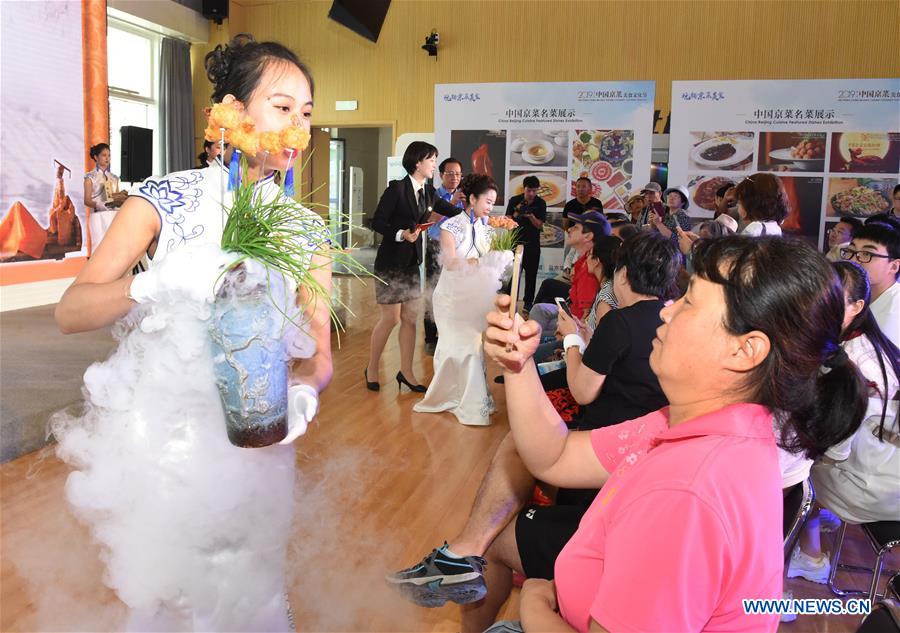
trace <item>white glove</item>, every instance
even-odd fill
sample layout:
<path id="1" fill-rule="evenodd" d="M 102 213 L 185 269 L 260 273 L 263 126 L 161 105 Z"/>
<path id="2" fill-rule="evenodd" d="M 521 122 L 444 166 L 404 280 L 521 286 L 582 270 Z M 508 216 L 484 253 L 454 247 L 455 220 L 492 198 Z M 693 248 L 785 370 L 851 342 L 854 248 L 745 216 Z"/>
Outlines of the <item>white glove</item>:
<path id="1" fill-rule="evenodd" d="M 186 297 L 196 302 L 213 302 L 216 294 L 225 279 L 223 272 L 227 269 L 240 257 L 236 254 L 202 248 L 184 249 L 171 253 L 157 265 L 133 277 L 128 297 L 140 304 L 157 301 L 170 294 Z"/>
<path id="2" fill-rule="evenodd" d="M 287 397 L 287 408 L 288 430 L 286 437 L 278 443 L 284 445 L 291 443 L 306 432 L 308 425 L 316 415 L 318 408 L 318 393 L 313 387 L 305 384 L 299 384 L 289 387 Z"/>

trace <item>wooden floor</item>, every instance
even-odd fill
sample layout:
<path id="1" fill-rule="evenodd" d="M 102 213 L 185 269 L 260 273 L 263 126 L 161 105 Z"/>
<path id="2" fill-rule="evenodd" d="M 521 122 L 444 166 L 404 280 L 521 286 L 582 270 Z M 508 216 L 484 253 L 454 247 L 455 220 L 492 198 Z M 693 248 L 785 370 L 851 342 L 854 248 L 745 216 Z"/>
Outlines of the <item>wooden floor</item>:
<path id="1" fill-rule="evenodd" d="M 493 384 L 498 411 L 491 427 L 463 427 L 449 414 L 417 414 L 411 409 L 418 396 L 405 391 L 398 396 L 396 384 L 386 380 L 397 372 L 399 359 L 395 338 L 387 348 L 381 370 L 382 392 L 375 394 L 363 389 L 362 372 L 367 360 L 369 335 L 377 313 L 371 286 L 344 278 L 336 281 L 343 299 L 355 313 L 334 357 L 334 380 L 323 396 L 318 424 L 295 444 L 301 483 L 290 553 L 289 594 L 300 631 L 458 631 L 458 609 L 453 605 L 431 610 L 411 606 L 384 587 L 382 575 L 413 563 L 459 529 L 495 448 L 507 431 L 503 390 Z M 68 512 L 63 493 L 67 469 L 48 447 L 0 466 L 0 631 L 112 631 L 120 629 L 126 609 L 104 585 L 99 553 L 86 531 Z M 782 625 L 781 631 L 853 631 L 857 620 L 853 617 L 801 616 L 795 623 Z M 788 582 L 796 597 L 831 597 L 823 587 L 798 580 Z M 846 548 L 849 556 L 869 560 L 865 545 L 855 534 Z M 422 382 L 431 377 L 431 359 L 423 355 L 419 346 L 416 369 Z M 517 597 L 515 593 L 501 616 L 516 618 Z M 845 576 L 845 581 L 862 587 L 866 578 Z"/>

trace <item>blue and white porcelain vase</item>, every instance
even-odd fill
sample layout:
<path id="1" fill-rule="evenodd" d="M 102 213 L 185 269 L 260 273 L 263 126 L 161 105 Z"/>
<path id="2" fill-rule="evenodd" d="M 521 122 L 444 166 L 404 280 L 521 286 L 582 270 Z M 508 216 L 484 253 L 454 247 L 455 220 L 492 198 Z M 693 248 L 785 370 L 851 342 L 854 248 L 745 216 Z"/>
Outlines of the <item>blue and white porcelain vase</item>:
<path id="1" fill-rule="evenodd" d="M 257 448 L 277 443 L 287 435 L 287 401 L 288 363 L 280 334 L 283 317 L 270 300 L 271 290 L 263 285 L 251 289 L 218 297 L 214 304 L 209 327 L 216 381 L 224 410 L 228 437 L 234 445 L 247 448 Z M 225 275 L 243 274 L 239 269 Z"/>

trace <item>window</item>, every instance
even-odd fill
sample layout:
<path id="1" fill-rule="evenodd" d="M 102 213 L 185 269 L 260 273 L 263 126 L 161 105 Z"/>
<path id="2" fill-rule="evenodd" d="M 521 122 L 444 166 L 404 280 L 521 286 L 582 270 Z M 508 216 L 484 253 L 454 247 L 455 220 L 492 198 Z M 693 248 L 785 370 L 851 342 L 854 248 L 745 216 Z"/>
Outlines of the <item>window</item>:
<path id="1" fill-rule="evenodd" d="M 158 66 L 160 39 L 159 35 L 122 21 L 109 18 L 107 34 L 110 141 L 112 153 L 111 170 L 121 176 L 121 143 L 120 128 L 129 125 L 153 129 L 153 172 L 158 175 L 161 171 L 161 159 L 159 153 L 158 80 Z"/>

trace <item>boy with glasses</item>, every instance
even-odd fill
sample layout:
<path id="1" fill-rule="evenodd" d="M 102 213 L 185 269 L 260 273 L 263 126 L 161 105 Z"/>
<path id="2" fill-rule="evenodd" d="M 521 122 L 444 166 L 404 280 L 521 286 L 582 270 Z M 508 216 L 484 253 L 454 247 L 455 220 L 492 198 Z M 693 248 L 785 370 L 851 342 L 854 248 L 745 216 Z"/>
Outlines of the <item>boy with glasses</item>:
<path id="1" fill-rule="evenodd" d="M 886 336 L 896 345 L 900 345 L 900 284 L 897 280 L 900 275 L 900 233 L 891 226 L 880 222 L 872 222 L 861 227 L 854 234 L 849 246 L 840 250 L 841 257 L 846 260 L 855 260 L 866 270 L 871 288 L 871 301 L 870 308 L 879 326 Z"/>

